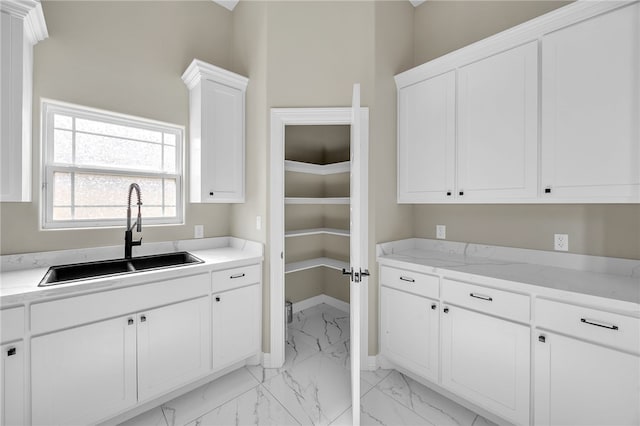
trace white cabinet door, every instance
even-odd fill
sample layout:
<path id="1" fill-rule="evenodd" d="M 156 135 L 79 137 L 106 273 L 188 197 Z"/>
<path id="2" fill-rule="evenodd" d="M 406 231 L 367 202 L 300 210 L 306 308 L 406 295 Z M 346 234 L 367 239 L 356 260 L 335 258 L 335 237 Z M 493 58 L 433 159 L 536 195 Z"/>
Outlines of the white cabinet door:
<path id="1" fill-rule="evenodd" d="M 454 198 L 455 158 L 455 72 L 451 71 L 446 73 L 400 89 L 398 97 L 398 202 L 403 203 L 430 202 L 446 201 Z"/>
<path id="2" fill-rule="evenodd" d="M 579 340 L 551 333 L 543 332 L 535 345 L 535 405 L 534 424 L 542 425 L 640 425 L 640 357 Z"/>
<path id="3" fill-rule="evenodd" d="M 457 196 L 460 201 L 478 201 L 530 199 L 537 197 L 538 115 L 538 51 L 537 42 L 531 42 L 463 67 L 458 70 L 458 181 Z"/>
<path id="4" fill-rule="evenodd" d="M 210 319 L 208 297 L 200 298 L 174 304 L 144 312 L 138 314 L 138 398 L 142 401 L 166 392 L 176 387 L 206 374 L 210 367 Z"/>
<path id="5" fill-rule="evenodd" d="M 542 198 L 589 202 L 640 202 L 640 58 L 640 4 L 635 3 L 562 29 L 542 38 Z"/>
<path id="6" fill-rule="evenodd" d="M 244 202 L 244 92 L 205 78 L 202 82 L 202 156 L 202 200 L 209 202 Z"/>
<path id="7" fill-rule="evenodd" d="M 250 286 L 214 294 L 213 299 L 213 325 L 212 329 L 213 343 L 213 369 L 217 370 L 252 356 L 260 351 L 261 297 L 261 288 L 258 283 Z"/>
<path id="8" fill-rule="evenodd" d="M 509 421 L 519 424 L 529 424 L 530 348 L 530 327 L 453 306 L 445 306 L 442 315 L 442 355 L 441 359 L 442 371 L 442 385 L 455 393 Z"/>
<path id="9" fill-rule="evenodd" d="M 36 337 L 31 340 L 31 369 L 32 421 L 33 425 L 51 425 L 92 424 L 136 404 L 136 327 L 134 317 L 125 316 Z"/>
<path id="10" fill-rule="evenodd" d="M 438 303 L 430 299 L 382 286 L 380 295 L 381 319 L 381 353 L 390 360 L 402 367 L 434 382 L 438 382 L 439 324 L 439 316 Z"/>
<path id="11" fill-rule="evenodd" d="M 0 425 L 4 426 L 21 425 L 25 424 L 24 417 L 25 405 L 24 407 L 25 377 L 24 343 L 22 341 L 11 344 L 8 344 L 0 347 L 2 354 L 2 364 L 0 367 L 0 397 L 1 401 L 0 421 Z"/>

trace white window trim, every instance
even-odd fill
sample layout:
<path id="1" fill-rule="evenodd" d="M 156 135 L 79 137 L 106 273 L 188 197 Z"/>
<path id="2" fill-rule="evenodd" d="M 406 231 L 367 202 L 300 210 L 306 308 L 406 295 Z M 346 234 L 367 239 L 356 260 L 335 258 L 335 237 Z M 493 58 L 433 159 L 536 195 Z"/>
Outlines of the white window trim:
<path id="1" fill-rule="evenodd" d="M 142 220 L 143 226 L 156 225 L 183 225 L 185 208 L 185 163 L 184 159 L 185 141 L 185 130 L 184 126 L 74 104 L 43 98 L 41 98 L 41 162 L 40 185 L 41 190 L 40 205 L 40 230 L 113 228 L 124 227 L 126 223 L 126 210 L 123 209 L 122 218 L 114 219 L 87 220 L 81 219 L 53 221 L 53 185 L 47 184 L 53 180 L 53 171 L 64 170 L 68 171 L 79 170 L 89 172 L 106 172 L 113 175 L 120 174 L 131 176 L 161 176 L 171 178 L 176 178 L 176 218 L 144 218 L 144 204 L 142 210 Z M 176 134 L 176 173 L 166 173 L 142 172 L 138 170 L 93 167 L 60 166 L 53 163 L 53 137 L 54 121 L 52 116 L 57 113 L 120 125 L 130 126 L 167 133 L 171 132 Z M 127 198 L 127 193 L 122 193 L 123 201 Z M 142 195 L 144 203 L 144 192 Z"/>

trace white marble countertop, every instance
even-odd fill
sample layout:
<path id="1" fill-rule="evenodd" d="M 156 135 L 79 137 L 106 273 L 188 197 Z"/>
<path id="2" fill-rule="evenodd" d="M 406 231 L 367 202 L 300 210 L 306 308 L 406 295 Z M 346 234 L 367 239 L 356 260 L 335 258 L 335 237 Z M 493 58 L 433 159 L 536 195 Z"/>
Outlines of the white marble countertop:
<path id="1" fill-rule="evenodd" d="M 640 315 L 640 260 L 632 260 L 580 255 L 566 253 L 541 251 L 423 239 L 408 239 L 377 245 L 377 256 L 380 264 L 407 268 L 424 272 L 434 273 L 452 278 L 474 282 L 476 276 L 501 280 L 506 287 L 511 283 L 517 283 L 529 286 L 526 291 L 544 296 L 559 296 L 563 293 L 575 296 L 587 296 L 623 302 L 617 305 L 624 309 Z"/>
<path id="2" fill-rule="evenodd" d="M 0 307 L 6 307 L 58 296 L 77 294 L 104 289 L 126 287 L 160 279 L 169 279 L 209 271 L 245 266 L 263 260 L 263 244 L 229 237 L 203 239 L 160 243 L 148 243 L 134 250 L 134 257 L 171 252 L 188 251 L 205 262 L 201 263 L 165 269 L 160 269 L 82 280 L 45 287 L 37 287 L 50 266 L 122 258 L 122 247 L 118 246 L 79 250 L 70 250 L 0 256 Z"/>

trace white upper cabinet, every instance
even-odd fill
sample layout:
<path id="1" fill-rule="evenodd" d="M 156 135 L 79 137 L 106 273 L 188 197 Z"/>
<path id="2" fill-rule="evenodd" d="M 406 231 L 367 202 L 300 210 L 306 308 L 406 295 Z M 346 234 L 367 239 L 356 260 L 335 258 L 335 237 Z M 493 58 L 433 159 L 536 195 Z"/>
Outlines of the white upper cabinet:
<path id="1" fill-rule="evenodd" d="M 640 4 L 635 3 L 561 29 L 542 38 L 542 172 L 541 176 L 542 196 L 551 199 L 612 202 L 640 202 L 640 54 Z"/>
<path id="2" fill-rule="evenodd" d="M 398 146 L 398 203 L 408 203 L 428 201 L 439 202 L 453 198 L 455 171 L 455 72 L 451 71 L 400 89 L 398 93 L 398 104 L 399 112 L 398 135 L 400 142 Z"/>
<path id="3" fill-rule="evenodd" d="M 515 200 L 522 198 L 535 198 L 537 193 L 538 57 L 537 42 L 534 41 L 462 67 L 458 71 L 458 180 L 457 197 L 462 200 L 490 200 L 498 198 L 507 198 Z M 449 109 L 447 104 L 444 109 Z"/>
<path id="4" fill-rule="evenodd" d="M 640 203 L 640 22 L 640 2 L 578 1 L 571 4 L 404 72 L 395 76 L 398 93 L 398 203 Z"/>
<path id="5" fill-rule="evenodd" d="M 244 77 L 198 60 L 194 60 L 181 77 L 190 91 L 190 123 L 189 127 L 190 141 L 190 201 L 194 203 L 244 203 L 245 192 L 245 96 L 248 79 Z"/>
<path id="6" fill-rule="evenodd" d="M 0 76 L 1 91 L 0 106 L 0 186 L 0 202 L 31 202 L 31 195 L 32 95 L 33 45 L 47 38 L 48 34 L 40 1 L 3 0 L 0 4 L 0 58 L 1 69 Z"/>

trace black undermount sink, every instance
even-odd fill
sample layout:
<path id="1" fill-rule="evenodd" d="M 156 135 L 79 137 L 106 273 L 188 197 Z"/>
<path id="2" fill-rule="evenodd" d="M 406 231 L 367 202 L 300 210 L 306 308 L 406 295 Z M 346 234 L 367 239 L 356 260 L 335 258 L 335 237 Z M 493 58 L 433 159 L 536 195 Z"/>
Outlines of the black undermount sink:
<path id="1" fill-rule="evenodd" d="M 187 252 L 179 252 L 139 257 L 128 259 L 117 259 L 56 266 L 50 267 L 38 286 L 48 286 L 66 283 L 79 280 L 95 278 L 114 275 L 125 274 L 164 268 L 174 267 L 192 264 L 203 263 L 203 261 L 195 256 Z"/>

